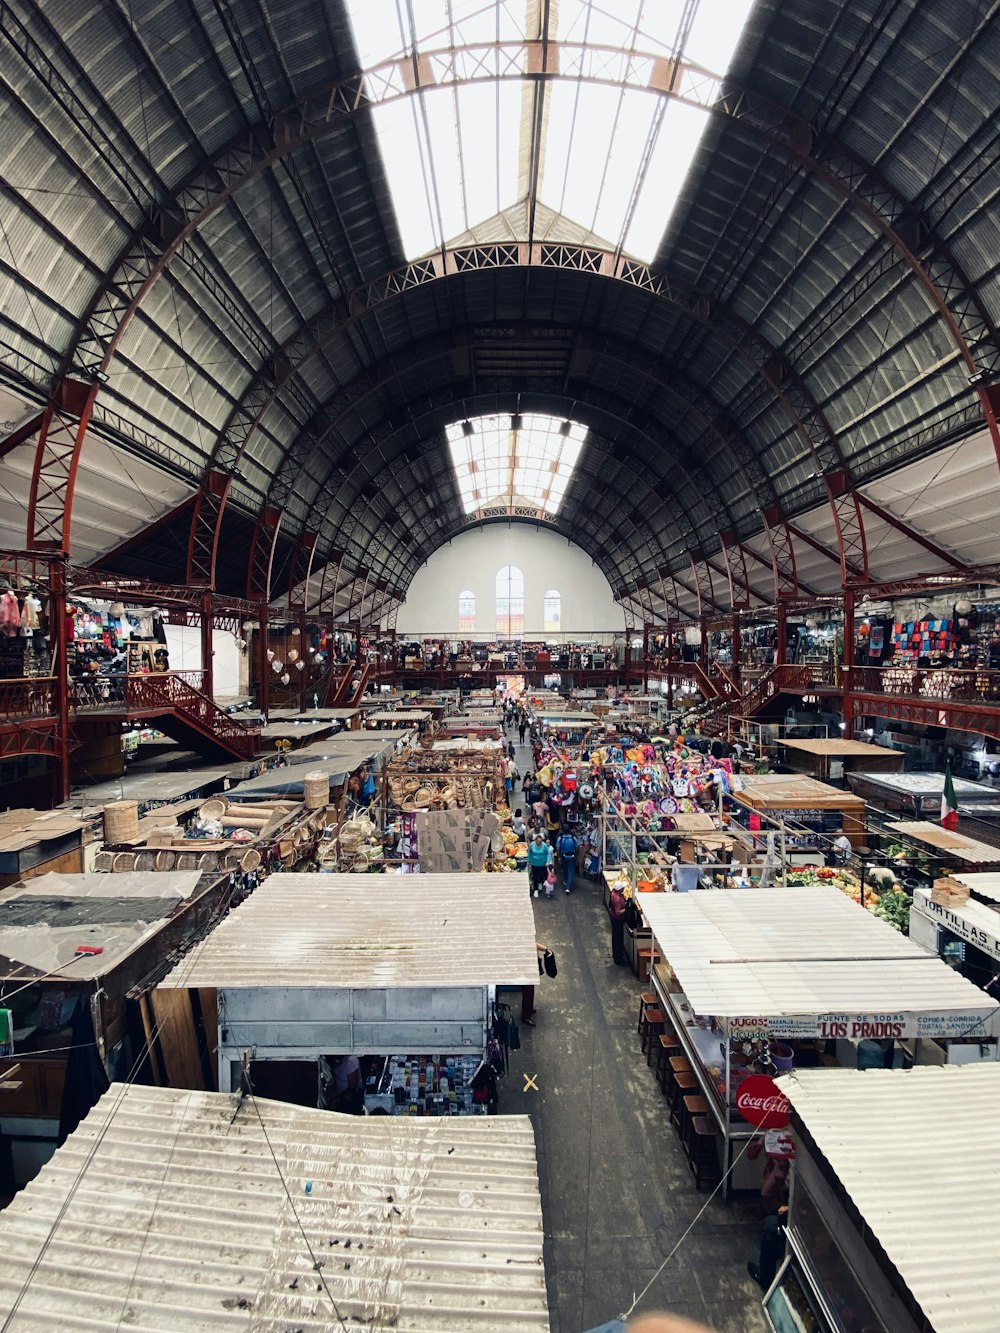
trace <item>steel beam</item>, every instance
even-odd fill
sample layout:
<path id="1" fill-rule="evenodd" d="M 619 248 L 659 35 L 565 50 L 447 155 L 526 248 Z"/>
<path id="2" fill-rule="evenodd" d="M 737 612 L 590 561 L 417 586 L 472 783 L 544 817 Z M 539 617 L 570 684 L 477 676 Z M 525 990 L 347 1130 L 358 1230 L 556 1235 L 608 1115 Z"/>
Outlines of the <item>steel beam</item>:
<path id="1" fill-rule="evenodd" d="M 281 510 L 269 506 L 264 508 L 258 516 L 251 539 L 248 562 L 246 595 L 248 599 L 270 602 L 271 577 L 274 555 L 282 518 Z"/>
<path id="2" fill-rule="evenodd" d="M 796 113 L 736 84 L 685 64 L 676 69 L 654 56 L 585 44 L 517 39 L 510 42 L 463 45 L 388 61 L 311 94 L 264 127 L 251 127 L 198 168 L 150 220 L 143 222 L 102 283 L 71 338 L 52 393 L 55 402 L 72 363 L 105 373 L 127 326 L 150 287 L 201 225 L 247 181 L 358 113 L 429 88 L 456 87 L 481 81 L 569 79 L 645 91 L 700 107 L 716 117 L 731 119 L 758 141 L 788 155 L 846 200 L 895 248 L 916 277 L 971 374 L 981 371 L 971 347 L 981 355 L 988 346 L 990 369 L 1000 358 L 996 329 L 968 279 L 930 230 L 913 229 L 913 208 L 894 193 L 869 167 L 829 135 L 821 139 L 822 162 L 815 155 L 811 125 Z M 61 512 L 58 534 L 52 534 L 51 522 L 31 527 L 30 540 L 66 543 L 72 500 L 72 480 L 86 424 L 81 417 L 69 454 L 67 422 L 55 433 L 48 455 L 39 449 L 28 510 L 35 516 L 52 504 Z M 815 416 L 798 383 L 782 393 L 807 435 L 822 443 L 828 428 Z M 584 248 L 542 245 L 550 263 L 569 268 L 568 258 L 582 272 L 597 272 L 594 256 Z M 1000 461 L 1000 431 L 986 385 L 976 385 L 982 411 Z M 917 258 L 916 246 L 931 239 L 929 259 Z M 394 285 L 407 284 L 406 276 L 393 279 Z M 471 247 L 470 267 L 479 264 Z M 838 467 L 830 458 L 824 470 Z M 89 394 L 88 415 L 96 392 Z"/>
<path id="3" fill-rule="evenodd" d="M 834 516 L 834 521 L 840 555 L 841 579 L 843 585 L 847 584 L 853 570 L 860 570 L 859 578 L 866 582 L 869 577 L 867 545 L 862 514 L 857 494 L 846 471 L 829 473 L 824 479 Z"/>
<path id="4" fill-rule="evenodd" d="M 842 563 L 841 556 L 796 525 L 790 522 L 786 525 L 791 534 L 815 551 L 840 567 Z M 847 569 L 853 581 L 862 577 L 862 569 L 848 562 Z"/>
<path id="5" fill-rule="evenodd" d="M 968 566 L 953 554 L 940 546 L 889 511 L 859 491 L 857 497 L 859 503 L 900 533 L 947 565 L 961 573 L 968 573 Z"/>

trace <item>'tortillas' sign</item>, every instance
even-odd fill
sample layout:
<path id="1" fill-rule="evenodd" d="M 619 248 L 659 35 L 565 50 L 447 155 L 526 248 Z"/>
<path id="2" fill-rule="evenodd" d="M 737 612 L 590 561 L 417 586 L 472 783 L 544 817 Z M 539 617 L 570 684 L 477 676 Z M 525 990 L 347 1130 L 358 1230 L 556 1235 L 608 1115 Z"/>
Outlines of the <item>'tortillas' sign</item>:
<path id="1" fill-rule="evenodd" d="M 778 1129 L 786 1127 L 789 1120 L 789 1102 L 769 1076 L 752 1075 L 741 1082 L 736 1093 L 736 1106 L 742 1117 L 750 1123 L 761 1129 Z"/>

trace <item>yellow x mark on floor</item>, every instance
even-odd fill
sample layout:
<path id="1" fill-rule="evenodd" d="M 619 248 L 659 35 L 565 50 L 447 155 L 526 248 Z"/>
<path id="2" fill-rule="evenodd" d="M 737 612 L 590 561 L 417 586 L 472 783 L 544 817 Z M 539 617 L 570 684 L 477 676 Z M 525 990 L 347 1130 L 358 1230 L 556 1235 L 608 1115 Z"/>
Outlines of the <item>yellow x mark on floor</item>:
<path id="1" fill-rule="evenodd" d="M 523 1074 L 524 1080 L 524 1093 L 530 1090 L 539 1091 L 538 1086 L 536 1082 L 537 1074 L 530 1075 L 526 1073 Z"/>

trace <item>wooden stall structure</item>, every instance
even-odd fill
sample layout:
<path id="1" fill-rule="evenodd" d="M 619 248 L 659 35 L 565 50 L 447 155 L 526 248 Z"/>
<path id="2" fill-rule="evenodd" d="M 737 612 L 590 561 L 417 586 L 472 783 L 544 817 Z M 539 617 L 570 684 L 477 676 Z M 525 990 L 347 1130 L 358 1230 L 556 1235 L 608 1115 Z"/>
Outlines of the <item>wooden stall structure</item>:
<path id="1" fill-rule="evenodd" d="M 860 770 L 871 772 L 902 772 L 906 756 L 898 750 L 839 737 L 809 739 L 783 739 L 778 742 L 783 764 L 792 769 L 824 781 L 841 780 L 849 771 Z"/>

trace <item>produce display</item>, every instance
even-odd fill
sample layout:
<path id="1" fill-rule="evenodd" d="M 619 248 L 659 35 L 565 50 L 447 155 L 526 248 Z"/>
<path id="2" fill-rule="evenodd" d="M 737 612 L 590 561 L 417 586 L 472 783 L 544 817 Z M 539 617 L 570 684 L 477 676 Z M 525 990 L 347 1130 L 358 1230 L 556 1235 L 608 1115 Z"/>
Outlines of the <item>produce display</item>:
<path id="1" fill-rule="evenodd" d="M 892 871 L 887 868 L 875 868 L 870 873 L 870 878 L 865 888 L 864 907 L 902 933 L 908 933 L 911 898 L 896 881 Z M 841 868 L 807 866 L 788 870 L 787 880 L 790 885 L 807 886 L 823 883 L 832 883 L 861 906 L 861 883 L 851 871 Z"/>

